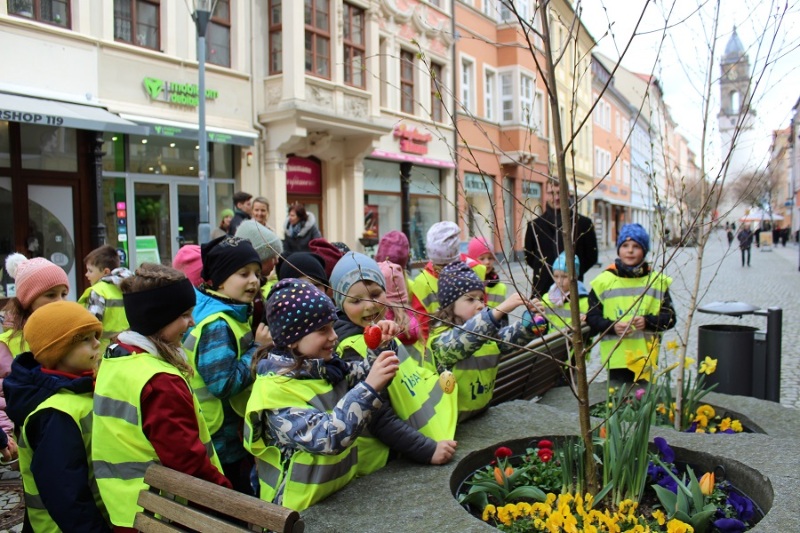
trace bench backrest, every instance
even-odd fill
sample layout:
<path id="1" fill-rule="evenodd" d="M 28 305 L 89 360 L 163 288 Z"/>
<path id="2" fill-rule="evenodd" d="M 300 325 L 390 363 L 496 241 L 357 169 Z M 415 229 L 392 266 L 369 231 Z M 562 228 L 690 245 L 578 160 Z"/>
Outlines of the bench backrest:
<path id="1" fill-rule="evenodd" d="M 161 532 L 192 531 L 222 533 L 252 531 L 248 525 L 277 532 L 300 533 L 304 530 L 304 523 L 298 512 L 249 496 L 159 465 L 151 465 L 145 473 L 145 482 L 150 486 L 150 490 L 141 490 L 137 503 L 145 510 L 137 514 L 134 525 L 137 530 L 157 533 Z M 192 507 L 170 495 L 190 502 Z"/>
<path id="2" fill-rule="evenodd" d="M 537 396 L 541 396 L 560 381 L 566 370 L 562 363 L 567 361 L 569 353 L 569 345 L 565 336 L 560 333 L 552 333 L 531 342 L 525 348 L 503 356 L 499 364 L 491 405 L 496 405 L 507 401 L 519 399 L 529 400 Z M 584 328 L 585 339 L 588 334 L 588 326 Z"/>

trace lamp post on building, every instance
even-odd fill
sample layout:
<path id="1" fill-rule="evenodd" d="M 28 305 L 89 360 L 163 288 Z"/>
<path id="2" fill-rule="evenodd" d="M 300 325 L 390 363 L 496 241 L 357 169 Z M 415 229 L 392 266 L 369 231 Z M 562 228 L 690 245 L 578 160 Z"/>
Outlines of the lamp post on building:
<path id="1" fill-rule="evenodd" d="M 187 0 L 187 6 L 195 23 L 197 34 L 198 84 L 198 122 L 199 170 L 198 174 L 199 180 L 199 211 L 198 244 L 203 244 L 210 241 L 209 204 L 208 163 L 208 151 L 205 118 L 205 70 L 206 48 L 206 33 L 209 21 L 216 5 L 216 0 L 191 0 L 191 6 Z"/>

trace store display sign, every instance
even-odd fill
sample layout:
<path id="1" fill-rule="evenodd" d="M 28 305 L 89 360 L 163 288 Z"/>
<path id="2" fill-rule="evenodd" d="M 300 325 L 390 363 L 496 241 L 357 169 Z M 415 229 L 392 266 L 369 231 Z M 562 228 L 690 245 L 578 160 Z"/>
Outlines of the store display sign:
<path id="1" fill-rule="evenodd" d="M 539 199 L 542 197 L 542 193 L 541 184 L 536 182 L 522 180 L 522 192 L 523 196 L 530 198 L 534 198 Z"/>
<path id="2" fill-rule="evenodd" d="M 467 194 L 485 194 L 493 192 L 493 182 L 490 176 L 484 176 L 478 173 L 464 172 L 464 189 Z"/>
<path id="3" fill-rule="evenodd" d="M 412 128 L 408 128 L 406 124 L 400 124 L 394 127 L 393 136 L 399 139 L 401 152 L 411 153 L 421 155 L 428 153 L 428 144 L 432 139 L 432 135 L 428 133 L 421 133 L 417 130 Z"/>
<path id="4" fill-rule="evenodd" d="M 322 195 L 321 174 L 321 167 L 319 163 L 313 160 L 299 157 L 289 157 L 287 161 L 286 179 L 287 181 L 287 193 L 299 195 Z"/>
<path id="5" fill-rule="evenodd" d="M 199 104 L 199 89 L 197 84 L 173 82 L 155 78 L 147 77 L 143 79 L 144 87 L 151 101 L 162 101 L 184 106 L 189 107 L 197 107 Z M 218 91 L 211 89 L 206 89 L 205 94 L 206 100 L 213 100 L 217 99 L 219 95 Z"/>

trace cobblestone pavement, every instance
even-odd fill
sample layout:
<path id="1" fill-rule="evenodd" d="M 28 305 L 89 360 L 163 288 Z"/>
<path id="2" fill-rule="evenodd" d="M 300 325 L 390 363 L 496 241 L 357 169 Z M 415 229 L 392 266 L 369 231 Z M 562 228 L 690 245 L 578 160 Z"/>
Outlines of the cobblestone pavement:
<path id="1" fill-rule="evenodd" d="M 778 307 L 783 309 L 781 389 L 781 405 L 800 408 L 800 330 L 797 326 L 800 315 L 800 273 L 798 269 L 799 254 L 797 244 L 760 249 L 752 247 L 751 267 L 742 267 L 740 251 L 735 245 L 729 248 L 723 231 L 714 232 L 706 246 L 701 279 L 698 305 L 719 301 L 743 301 L 759 308 Z M 697 358 L 697 327 L 708 324 L 733 324 L 766 329 L 766 317 L 751 315 L 739 318 L 697 313 L 688 338 L 684 339 L 691 293 L 696 269 L 697 253 L 696 248 L 661 248 L 656 256 L 652 250 L 647 259 L 659 265 L 666 264 L 665 272 L 674 279 L 670 291 L 678 317 L 677 326 L 665 334 L 664 341 L 674 340 L 687 345 L 687 356 Z M 528 295 L 527 266 L 523 263 L 511 263 L 511 278 Z M 616 251 L 608 248 L 600 253 L 600 267 L 594 266 L 584 278 L 589 282 L 615 259 Z M 596 349 L 589 363 L 589 375 L 597 373 L 600 381 L 606 380 Z M 678 358 L 673 354 L 666 353 L 666 365 L 673 362 Z"/>

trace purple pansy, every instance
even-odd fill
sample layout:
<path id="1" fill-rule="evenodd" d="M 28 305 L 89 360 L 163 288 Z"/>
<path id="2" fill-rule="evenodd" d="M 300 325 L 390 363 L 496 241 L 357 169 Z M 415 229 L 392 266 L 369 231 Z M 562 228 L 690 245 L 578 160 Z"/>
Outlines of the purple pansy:
<path id="1" fill-rule="evenodd" d="M 675 454 L 671 447 L 667 443 L 665 439 L 661 437 L 657 437 L 654 439 L 654 443 L 659 450 L 661 457 L 663 462 L 668 463 L 673 463 L 675 459 Z"/>
<path id="2" fill-rule="evenodd" d="M 714 521 L 713 524 L 717 529 L 721 533 L 743 533 L 746 529 L 746 524 L 739 520 L 732 518 L 721 518 Z"/>

